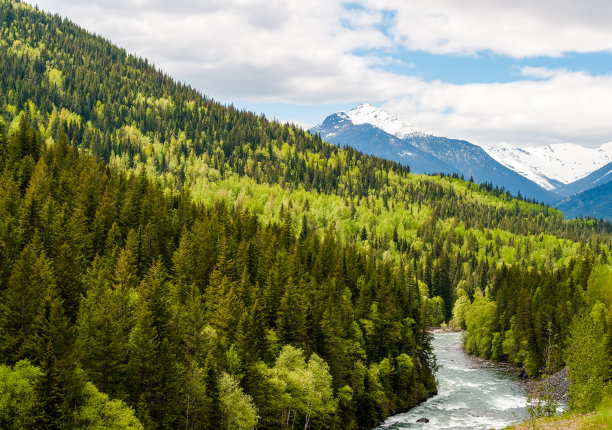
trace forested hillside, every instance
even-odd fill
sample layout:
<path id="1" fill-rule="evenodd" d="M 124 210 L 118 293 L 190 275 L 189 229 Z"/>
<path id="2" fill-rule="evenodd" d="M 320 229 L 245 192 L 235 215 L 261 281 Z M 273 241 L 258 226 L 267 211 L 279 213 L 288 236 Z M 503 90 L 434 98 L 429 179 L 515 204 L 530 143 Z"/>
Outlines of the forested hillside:
<path id="1" fill-rule="evenodd" d="M 0 379 L 0 421 L 2 427 L 143 428 L 371 428 L 389 413 L 410 407 L 435 391 L 427 326 L 450 320 L 455 302 L 454 323 L 469 328 L 468 348 L 479 355 L 511 361 L 533 375 L 544 369 L 552 348 L 556 366 L 562 366 L 573 315 L 589 311 L 602 335 L 611 332 L 610 224 L 589 220 L 564 221 L 560 211 L 517 199 L 502 190 L 449 177 L 414 175 L 398 164 L 328 144 L 300 129 L 218 104 L 122 50 L 60 18 L 47 15 L 22 4 L 0 0 L 0 297 Z M 95 413 L 103 404 L 109 415 Z"/>
<path id="2" fill-rule="evenodd" d="M 15 133 L 2 139 L 2 296 L 0 323 L 2 361 L 22 367 L 27 359 L 43 373 L 31 392 L 35 412 L 18 409 L 21 424 L 30 418 L 36 427 L 59 421 L 77 427 L 88 421 L 84 388 L 89 381 L 107 395 L 132 405 L 144 427 L 235 428 L 255 423 L 273 428 L 309 417 L 312 427 L 372 426 L 387 408 L 405 407 L 427 396 L 434 388 L 431 359 L 413 269 L 382 261 L 350 244 L 341 245 L 334 231 L 314 232 L 306 226 L 296 234 L 287 223 L 261 224 L 252 213 L 218 204 L 208 207 L 193 204 L 187 195 L 164 195 L 162 188 L 142 175 L 126 175 L 76 151 L 60 131 L 55 144 L 41 149 L 39 134 L 31 129 L 24 114 Z"/>

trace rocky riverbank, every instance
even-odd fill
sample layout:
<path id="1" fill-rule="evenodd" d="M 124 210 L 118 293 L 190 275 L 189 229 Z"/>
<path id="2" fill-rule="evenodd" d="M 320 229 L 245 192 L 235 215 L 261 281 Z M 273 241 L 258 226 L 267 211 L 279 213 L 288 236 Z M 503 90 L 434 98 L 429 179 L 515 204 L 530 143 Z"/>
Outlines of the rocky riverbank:
<path id="1" fill-rule="evenodd" d="M 550 394 L 553 400 L 559 403 L 566 404 L 569 402 L 568 392 L 569 386 L 569 382 L 567 376 L 567 369 L 565 368 L 557 372 L 542 380 L 533 378 L 526 377 L 523 371 L 508 363 L 484 359 L 470 354 L 470 358 L 477 363 L 474 367 L 484 368 L 501 369 L 522 379 L 531 398 L 536 398 L 543 395 Z"/>
<path id="2" fill-rule="evenodd" d="M 565 368 L 542 380 L 530 379 L 526 379 L 526 384 L 529 392 L 532 397 L 538 397 L 539 393 L 544 392 L 544 393 L 549 392 L 554 400 L 561 403 L 566 404 L 569 402 L 568 392 L 569 386 L 569 382 L 567 376 L 567 369 Z"/>

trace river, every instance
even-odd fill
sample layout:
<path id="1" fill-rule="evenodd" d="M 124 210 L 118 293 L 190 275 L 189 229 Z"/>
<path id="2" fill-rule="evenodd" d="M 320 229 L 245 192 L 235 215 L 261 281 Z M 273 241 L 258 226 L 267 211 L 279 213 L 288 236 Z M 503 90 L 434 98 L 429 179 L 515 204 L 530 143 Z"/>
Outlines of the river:
<path id="1" fill-rule="evenodd" d="M 407 412 L 390 417 L 376 429 L 383 430 L 412 429 L 499 429 L 511 424 L 522 421 L 527 417 L 527 391 L 519 379 L 501 370 L 480 367 L 477 362 L 469 358 L 461 348 L 461 333 L 436 333 L 432 343 L 436 355 L 439 368 L 436 376 L 439 382 L 438 394 Z M 416 423 L 419 418 L 427 418 L 430 423 Z"/>

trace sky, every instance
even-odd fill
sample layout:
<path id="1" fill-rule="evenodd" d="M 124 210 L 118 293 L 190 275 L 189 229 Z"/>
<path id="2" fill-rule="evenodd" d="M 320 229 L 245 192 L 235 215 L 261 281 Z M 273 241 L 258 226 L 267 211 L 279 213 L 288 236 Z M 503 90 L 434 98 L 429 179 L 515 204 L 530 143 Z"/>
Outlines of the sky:
<path id="1" fill-rule="evenodd" d="M 486 0 L 358 0 L 349 2 L 333 0 L 284 1 L 276 0 L 36 0 L 31 3 L 48 12 L 57 13 L 125 48 L 128 52 L 146 58 L 176 79 L 191 85 L 215 100 L 309 128 L 321 122 L 327 115 L 367 102 L 381 107 L 427 132 L 489 146 L 502 142 L 521 147 L 570 142 L 595 147 L 612 139 L 612 2 L 606 0 Z"/>

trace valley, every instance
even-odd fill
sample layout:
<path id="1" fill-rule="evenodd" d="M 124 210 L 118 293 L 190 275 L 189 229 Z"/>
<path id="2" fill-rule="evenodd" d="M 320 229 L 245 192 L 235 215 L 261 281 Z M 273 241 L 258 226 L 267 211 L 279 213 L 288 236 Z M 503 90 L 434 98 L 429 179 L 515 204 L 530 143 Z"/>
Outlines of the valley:
<path id="1" fill-rule="evenodd" d="M 436 350 L 460 360 L 456 334 L 432 338 L 428 328 L 443 324 L 465 330 L 464 347 L 468 353 L 514 366 L 529 378 L 539 378 L 569 366 L 571 410 L 585 413 L 608 403 L 612 349 L 612 230 L 603 206 L 596 218 L 570 218 L 552 205 L 559 197 L 506 167 L 469 142 L 431 136 L 370 105 L 330 116 L 312 131 L 218 102 L 138 57 L 68 20 L 15 0 L 0 0 L 0 428 L 229 429 L 369 429 L 419 404 L 449 387 L 436 381 Z M 514 384 L 496 381 L 511 399 L 523 398 Z M 490 425 L 510 423 L 504 403 Z M 442 368 L 448 378 L 470 373 L 464 369 Z M 606 202 L 607 187 L 588 201 Z"/>

